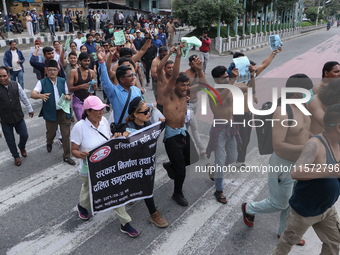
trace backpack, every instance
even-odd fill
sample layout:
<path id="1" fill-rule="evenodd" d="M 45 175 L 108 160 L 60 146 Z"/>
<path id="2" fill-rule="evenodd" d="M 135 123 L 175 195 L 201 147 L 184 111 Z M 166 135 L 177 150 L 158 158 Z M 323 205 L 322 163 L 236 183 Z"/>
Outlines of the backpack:
<path id="1" fill-rule="evenodd" d="M 257 139 L 258 143 L 258 147 L 260 155 L 263 155 L 272 154 L 274 150 L 273 148 L 272 133 L 272 121 L 266 121 L 266 119 L 272 119 L 273 117 L 273 112 L 272 114 L 266 115 L 254 115 L 254 119 L 262 120 L 264 124 L 260 127 L 256 127 Z M 288 114 L 288 119 L 293 119 L 294 117 L 292 109 L 290 105 L 286 105 L 286 110 Z M 272 102 L 267 102 L 263 103 L 261 110 L 267 110 L 271 108 L 272 106 Z M 278 106 L 281 106 L 281 98 L 279 98 L 278 101 Z M 288 124 L 290 127 L 293 121 L 289 121 Z M 256 123 L 256 120 L 253 121 Z"/>

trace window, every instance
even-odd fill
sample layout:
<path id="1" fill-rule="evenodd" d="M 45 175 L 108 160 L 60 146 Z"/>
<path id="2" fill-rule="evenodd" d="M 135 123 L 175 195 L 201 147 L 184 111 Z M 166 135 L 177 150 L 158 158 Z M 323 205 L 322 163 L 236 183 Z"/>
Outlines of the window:
<path id="1" fill-rule="evenodd" d="M 152 1 L 152 8 L 157 8 L 157 2 L 156 1 Z"/>
<path id="2" fill-rule="evenodd" d="M 134 1 L 129 1 L 129 7 L 130 7 L 134 8 Z"/>

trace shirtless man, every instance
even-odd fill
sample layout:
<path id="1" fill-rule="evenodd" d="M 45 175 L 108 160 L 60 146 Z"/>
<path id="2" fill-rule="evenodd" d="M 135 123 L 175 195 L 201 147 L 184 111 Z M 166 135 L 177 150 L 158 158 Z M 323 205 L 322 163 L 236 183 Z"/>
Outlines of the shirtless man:
<path id="1" fill-rule="evenodd" d="M 162 57 L 162 59 L 157 67 L 157 80 L 156 78 L 157 86 L 157 91 L 158 97 L 156 97 L 157 105 L 158 110 L 160 110 L 163 114 L 163 93 L 164 89 L 167 85 L 172 75 L 174 64 L 173 60 L 168 60 L 170 56 L 173 52 L 176 52 L 176 48 L 172 47 L 168 54 Z M 152 68 L 151 71 L 152 73 Z"/>
<path id="2" fill-rule="evenodd" d="M 269 161 L 270 166 L 280 168 L 285 167 L 291 170 L 299 156 L 304 146 L 309 139 L 311 121 L 309 116 L 302 113 L 295 104 L 290 104 L 294 118 L 297 124 L 289 127 L 281 125 L 281 121 L 288 119 L 288 114 L 281 116 L 281 106 L 278 106 L 273 115 L 272 119 L 277 119 L 280 121 L 275 121 L 272 130 L 272 138 L 274 151 Z M 279 171 L 268 171 L 268 184 L 270 197 L 259 202 L 243 203 L 242 208 L 245 224 L 251 228 L 254 224 L 254 214 L 264 214 L 276 212 L 281 212 L 280 217 L 280 225 L 278 231 L 278 236 L 281 236 L 286 227 L 286 223 L 290 208 L 288 202 L 292 194 L 293 188 L 295 181 L 291 178 L 290 171 Z M 304 74 L 295 74 L 288 79 L 286 83 L 286 87 L 312 89 L 313 84 L 309 77 Z M 303 93 L 289 93 L 286 98 L 303 98 Z M 304 245 L 306 242 L 302 239 L 298 245 Z"/>
<path id="3" fill-rule="evenodd" d="M 159 50 L 159 55 L 155 58 L 153 60 L 151 66 L 152 87 L 154 94 L 156 102 L 159 94 L 161 98 L 163 94 L 160 90 L 160 92 L 158 92 L 157 75 L 157 70 L 160 63 L 162 59 L 166 56 L 167 56 L 167 48 L 165 47 L 160 47 Z M 160 100 L 160 104 L 162 104 L 162 100 Z M 169 54 L 169 57 L 166 59 L 168 60 L 170 56 Z M 166 83 L 167 84 L 166 82 L 164 85 L 164 87 Z M 163 72 L 164 74 L 164 71 Z"/>
<path id="4" fill-rule="evenodd" d="M 189 94 L 190 100 L 188 100 L 187 104 L 187 108 L 190 112 L 190 118 L 189 122 L 186 123 L 188 130 L 190 126 L 192 128 L 191 129 L 194 141 L 199 150 L 200 155 L 206 154 L 205 149 L 205 148 L 200 138 L 198 130 L 198 126 L 195 115 L 197 111 L 198 107 L 198 99 L 197 95 L 198 91 L 190 89 Z M 195 65 L 195 61 L 193 61 L 199 57 L 197 55 L 193 55 L 189 57 L 189 66 L 191 67 L 183 72 L 186 73 L 190 79 L 190 87 L 194 86 L 198 82 L 206 83 L 202 80 L 206 78 L 205 77 L 203 70 L 198 70 Z"/>
<path id="5" fill-rule="evenodd" d="M 320 89 L 328 84 L 335 78 L 339 78 L 340 76 L 340 65 L 338 62 L 334 61 L 329 61 L 325 63 L 322 70 L 322 79 L 319 83 L 314 85 L 313 88 L 313 93 L 317 95 L 320 90 Z"/>
<path id="6" fill-rule="evenodd" d="M 74 92 L 72 100 L 72 104 L 74 112 L 78 121 L 80 121 L 83 113 L 83 102 L 88 96 L 93 94 L 88 91 L 90 86 L 89 82 L 96 79 L 95 71 L 90 69 L 89 70 L 90 60 L 90 55 L 84 52 L 80 54 L 78 59 L 80 65 L 78 68 L 71 70 L 69 79 L 68 88 L 70 92 Z M 96 91 L 97 87 L 96 82 L 93 86 L 93 90 Z"/>
<path id="7" fill-rule="evenodd" d="M 251 134 L 252 128 L 247 125 L 240 125 L 239 130 L 241 137 L 242 141 L 242 145 L 240 151 L 239 151 L 237 160 L 235 164 L 237 167 L 246 166 L 245 162 L 247 150 L 247 147 L 250 141 Z M 256 69 L 255 73 L 255 77 L 258 77 L 270 64 L 278 53 L 282 52 L 282 45 L 279 49 L 272 52 L 270 54 L 260 65 L 256 67 L 256 63 L 250 61 L 251 66 L 252 66 Z M 244 95 L 244 115 L 234 115 L 235 122 L 243 122 L 248 123 L 252 118 L 252 114 L 248 106 L 248 97 L 247 92 Z M 236 52 L 233 56 L 234 58 L 244 57 L 244 53 Z M 255 87 L 253 93 L 253 101 L 257 104 L 258 102 Z M 231 77 L 231 70 L 236 65 L 232 62 L 228 69 L 228 73 Z"/>
<path id="8" fill-rule="evenodd" d="M 291 208 L 286 228 L 273 252 L 276 255 L 284 255 L 289 253 L 293 245 L 297 244 L 309 227 L 313 226 L 315 232 L 323 243 L 321 254 L 338 255 L 340 243 L 339 220 L 334 204 L 338 200 L 340 188 L 338 179 L 340 176 L 339 172 L 340 164 L 338 163 L 340 160 L 340 131 L 339 127 L 340 121 L 340 104 L 335 104 L 327 108 L 324 118 L 325 128 L 323 132 L 309 140 L 304 147 L 302 152 L 291 173 L 291 177 L 298 180 L 294 189 L 294 192 L 289 202 Z"/>
<path id="9" fill-rule="evenodd" d="M 224 89 L 216 89 L 222 101 L 222 105 L 215 105 L 214 101 L 209 97 L 209 102 L 210 108 L 214 115 L 214 119 L 223 119 L 228 120 L 229 123 L 212 126 L 210 132 L 210 137 L 207 149 L 207 157 L 210 158 L 211 152 L 214 151 L 215 157 L 215 178 L 214 180 L 210 174 L 211 179 L 215 181 L 215 186 L 216 190 L 214 194 L 217 201 L 224 204 L 228 202 L 223 193 L 223 173 L 221 170 L 222 166 L 227 166 L 237 160 L 237 147 L 240 147 L 241 141 L 238 125 L 230 124 L 233 119 L 233 99 L 232 94 L 228 88 Z M 234 84 L 239 74 L 237 68 L 232 69 L 232 76 L 230 81 L 226 66 L 217 66 L 212 71 L 212 75 L 216 84 L 228 84 L 226 83 Z M 255 78 L 254 80 L 255 69 L 251 68 L 252 79 L 249 85 L 253 88 L 255 87 Z M 236 85 L 245 93 L 247 92 L 248 86 L 242 83 Z M 218 100 L 217 95 L 213 94 L 215 99 Z M 194 86 L 192 90 L 196 87 Z"/>
<path id="10" fill-rule="evenodd" d="M 170 178 L 174 179 L 174 192 L 172 197 L 180 206 L 187 206 L 188 202 L 183 194 L 182 189 L 186 173 L 186 166 L 197 161 L 198 159 L 198 155 L 188 132 L 186 130 L 185 123 L 187 92 L 189 88 L 189 77 L 183 72 L 180 73 L 181 50 L 184 46 L 183 41 L 177 48 L 176 57 L 173 71 L 168 83 L 164 89 L 163 94 L 164 115 L 166 119 L 165 124 L 164 140 L 166 151 L 170 160 L 168 163 L 163 163 L 163 166 L 167 171 Z"/>
<path id="11" fill-rule="evenodd" d="M 312 101 L 308 105 L 307 103 L 307 108 L 310 112 L 312 114 L 311 119 L 311 126 L 310 131 L 312 136 L 316 135 L 322 132 L 325 126 L 324 125 L 323 118 L 326 110 L 328 106 L 340 103 L 340 79 L 335 79 L 328 84 L 328 85 L 321 87 L 316 95 L 314 96 Z"/>

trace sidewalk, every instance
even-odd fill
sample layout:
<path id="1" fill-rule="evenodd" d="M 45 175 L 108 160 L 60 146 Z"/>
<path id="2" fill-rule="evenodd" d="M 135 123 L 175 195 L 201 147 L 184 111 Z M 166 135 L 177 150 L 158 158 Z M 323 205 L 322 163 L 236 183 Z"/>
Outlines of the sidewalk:
<path id="1" fill-rule="evenodd" d="M 68 39 L 68 38 L 75 39 L 77 36 L 77 31 L 74 32 L 69 34 L 65 34 L 65 31 L 57 32 L 55 32 L 56 36 L 52 37 L 48 29 L 47 30 L 46 32 L 41 32 L 33 37 L 29 37 L 27 31 L 22 32 L 21 34 L 15 33 L 13 33 L 13 37 L 4 40 L 0 40 L 0 46 L 3 47 L 7 46 L 11 40 L 15 40 L 17 44 L 34 44 L 35 39 L 39 39 L 43 42 L 52 42 L 56 40 L 59 41 L 64 41 Z M 101 30 L 100 34 L 102 35 L 103 32 Z M 45 34 L 42 37 L 41 34 Z"/>

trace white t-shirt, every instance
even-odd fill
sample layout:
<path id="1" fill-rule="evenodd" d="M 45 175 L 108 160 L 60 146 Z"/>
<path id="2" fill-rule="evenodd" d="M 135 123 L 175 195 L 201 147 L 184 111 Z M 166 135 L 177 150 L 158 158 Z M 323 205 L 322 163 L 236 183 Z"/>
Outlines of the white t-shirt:
<path id="1" fill-rule="evenodd" d="M 111 134 L 109 124 L 106 118 L 102 116 L 102 119 L 99 123 L 98 129 L 95 128 L 91 122 L 87 118 L 76 123 L 71 131 L 71 141 L 79 146 L 79 151 L 90 151 L 95 148 L 107 141 L 98 131 L 99 131 L 109 139 Z M 81 176 L 87 177 L 87 173 L 84 172 L 84 170 L 82 171 L 83 160 L 79 158 L 80 164 L 78 169 Z"/>
<path id="2" fill-rule="evenodd" d="M 124 18 L 124 16 L 121 12 L 119 15 L 119 20 L 125 19 Z"/>
<path id="3" fill-rule="evenodd" d="M 97 21 L 95 22 L 100 22 L 100 14 L 96 14 L 92 17 Z"/>
<path id="4" fill-rule="evenodd" d="M 11 49 L 12 57 L 12 63 L 13 71 L 20 71 L 22 69 L 20 64 L 17 63 L 18 60 L 19 62 L 19 57 L 16 50 L 12 51 Z"/>
<path id="5" fill-rule="evenodd" d="M 74 41 L 77 45 L 77 51 L 80 51 L 80 48 L 82 45 L 81 39 L 76 38 L 76 39 L 73 40 L 73 43 Z"/>
<path id="6" fill-rule="evenodd" d="M 52 80 L 51 81 L 53 85 L 54 92 L 55 98 L 56 109 L 58 110 L 61 109 L 57 104 L 58 100 L 59 102 L 60 97 L 59 92 L 57 86 L 57 85 L 55 82 L 54 84 Z M 43 92 L 42 91 L 42 85 L 40 81 L 41 80 L 39 80 L 36 85 L 34 89 L 36 91 L 39 93 Z M 66 81 L 65 82 L 65 95 L 68 94 L 68 87 Z"/>

